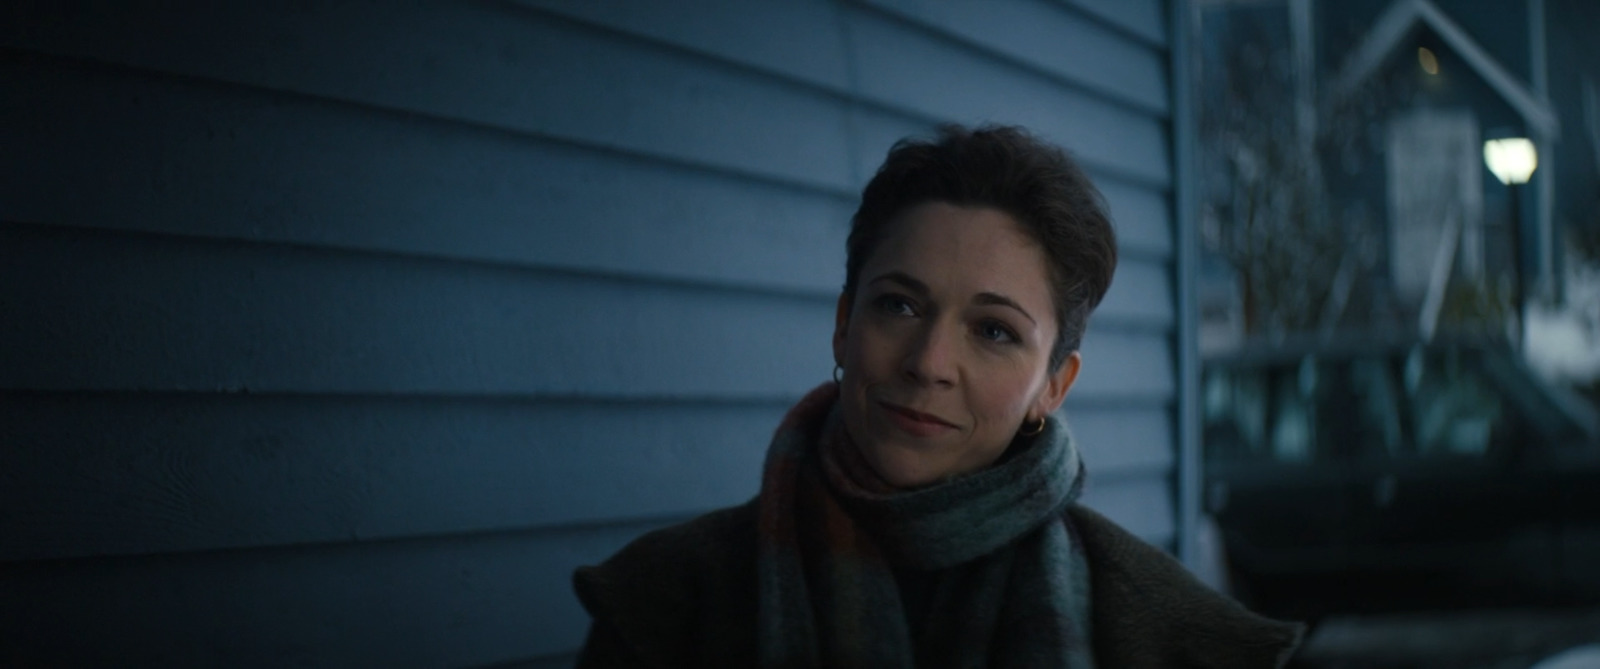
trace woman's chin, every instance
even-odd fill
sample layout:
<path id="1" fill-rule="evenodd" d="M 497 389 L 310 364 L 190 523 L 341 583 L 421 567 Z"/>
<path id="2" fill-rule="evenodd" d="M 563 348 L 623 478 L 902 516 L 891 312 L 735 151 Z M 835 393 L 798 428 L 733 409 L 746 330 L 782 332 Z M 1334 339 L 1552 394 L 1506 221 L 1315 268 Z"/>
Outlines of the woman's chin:
<path id="1" fill-rule="evenodd" d="M 957 473 L 948 463 L 941 463 L 932 458 L 925 452 L 888 445 L 884 445 L 872 450 L 867 458 L 868 462 L 882 479 L 891 486 L 902 489 L 915 489 L 929 486 L 944 480 Z"/>

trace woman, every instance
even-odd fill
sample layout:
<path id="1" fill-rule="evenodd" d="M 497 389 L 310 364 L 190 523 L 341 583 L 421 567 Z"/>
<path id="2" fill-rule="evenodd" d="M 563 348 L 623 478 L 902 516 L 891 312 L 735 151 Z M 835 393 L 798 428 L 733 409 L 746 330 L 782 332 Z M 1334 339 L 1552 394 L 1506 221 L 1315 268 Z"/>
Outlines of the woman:
<path id="1" fill-rule="evenodd" d="M 644 536 L 599 566 L 577 570 L 575 590 L 594 619 L 579 667 L 774 667 L 1274 667 L 1282 664 L 1299 640 L 1300 628 L 1259 618 L 1200 584 L 1172 559 L 1074 501 L 1085 477 L 1074 442 L 1055 414 L 1083 364 L 1078 348 L 1089 315 L 1109 287 L 1115 264 L 1115 240 L 1097 190 L 1065 154 L 1013 127 L 945 128 L 934 142 L 900 141 L 866 188 L 848 240 L 846 278 L 836 311 L 834 382 L 817 387 L 789 411 L 769 446 L 760 493 L 752 502 Z"/>

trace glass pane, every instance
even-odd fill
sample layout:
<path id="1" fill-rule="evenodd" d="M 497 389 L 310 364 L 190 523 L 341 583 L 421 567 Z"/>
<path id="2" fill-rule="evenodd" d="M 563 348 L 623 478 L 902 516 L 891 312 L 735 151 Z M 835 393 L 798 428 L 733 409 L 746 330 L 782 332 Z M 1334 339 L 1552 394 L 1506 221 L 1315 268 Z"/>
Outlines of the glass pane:
<path id="1" fill-rule="evenodd" d="M 1322 384 L 1320 367 L 1309 357 L 1305 362 L 1264 367 L 1214 368 L 1206 371 L 1202 383 L 1203 444 L 1205 459 L 1214 462 L 1243 461 L 1273 461 L 1285 463 L 1308 463 L 1329 455 L 1318 450 L 1317 416 L 1321 412 L 1313 400 Z"/>
<path id="2" fill-rule="evenodd" d="M 1273 380 L 1273 412 L 1271 418 L 1271 458 L 1281 462 L 1309 462 L 1313 457 L 1314 413 L 1308 397 L 1316 390 L 1316 375 L 1312 366 L 1302 365 L 1290 372 L 1275 374 Z"/>
<path id="3" fill-rule="evenodd" d="M 1516 429 L 1503 399 L 1479 366 L 1458 351 L 1437 351 L 1424 354 L 1411 387 L 1417 453 L 1424 455 L 1483 456 L 1498 438 L 1503 445 Z"/>
<path id="4" fill-rule="evenodd" d="M 1352 362 L 1349 370 L 1351 382 L 1358 407 L 1358 436 L 1366 444 L 1371 444 L 1385 455 L 1392 457 L 1400 454 L 1405 447 L 1400 410 L 1401 403 L 1394 370 L 1383 359 L 1360 359 Z"/>
<path id="5" fill-rule="evenodd" d="M 1259 390 L 1259 376 L 1251 370 L 1236 371 L 1224 369 L 1212 369 L 1205 374 L 1202 408 L 1203 420 L 1203 443 L 1205 458 L 1209 461 L 1228 461 L 1247 460 L 1259 453 L 1261 417 L 1264 413 L 1264 396 Z"/>

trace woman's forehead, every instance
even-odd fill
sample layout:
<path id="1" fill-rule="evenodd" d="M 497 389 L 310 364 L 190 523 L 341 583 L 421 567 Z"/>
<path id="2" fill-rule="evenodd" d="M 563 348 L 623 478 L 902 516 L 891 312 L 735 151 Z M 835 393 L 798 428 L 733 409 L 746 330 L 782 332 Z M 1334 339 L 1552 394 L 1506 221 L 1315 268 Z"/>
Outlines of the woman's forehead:
<path id="1" fill-rule="evenodd" d="M 1000 294 L 1038 309 L 1050 306 L 1049 279 L 1043 248 L 1009 214 L 990 207 L 960 207 L 944 203 L 928 203 L 908 210 L 888 224 L 885 237 L 863 268 L 862 279 L 865 285 L 883 279 L 911 280 L 927 291 L 964 299 L 986 293 Z"/>

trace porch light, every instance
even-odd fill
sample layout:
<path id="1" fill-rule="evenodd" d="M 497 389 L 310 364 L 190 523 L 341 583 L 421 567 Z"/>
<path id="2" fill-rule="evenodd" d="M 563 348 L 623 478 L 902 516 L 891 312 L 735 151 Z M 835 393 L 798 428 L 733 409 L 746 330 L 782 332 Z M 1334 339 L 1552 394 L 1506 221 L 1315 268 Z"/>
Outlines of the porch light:
<path id="1" fill-rule="evenodd" d="M 1514 185 L 1526 183 L 1531 177 L 1537 166 L 1537 153 L 1534 145 L 1529 139 L 1520 137 L 1486 140 L 1484 146 L 1484 159 L 1489 169 L 1503 184 Z"/>
<path id="2" fill-rule="evenodd" d="M 1437 75 L 1439 71 L 1439 65 L 1436 56 L 1431 50 L 1425 47 L 1418 47 L 1418 55 L 1419 65 L 1428 75 Z"/>

